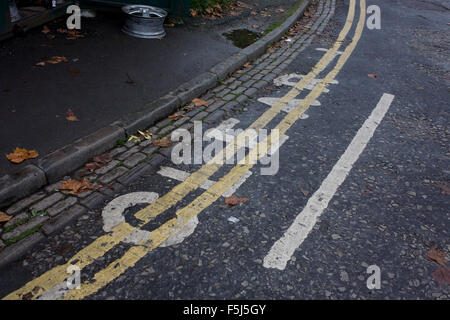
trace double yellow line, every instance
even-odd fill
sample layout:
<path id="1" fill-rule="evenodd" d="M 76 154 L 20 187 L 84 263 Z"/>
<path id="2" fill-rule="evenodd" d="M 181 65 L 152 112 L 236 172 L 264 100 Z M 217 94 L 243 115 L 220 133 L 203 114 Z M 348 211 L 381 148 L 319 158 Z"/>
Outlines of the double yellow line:
<path id="1" fill-rule="evenodd" d="M 278 143 L 269 136 L 266 141 L 261 142 L 251 150 L 247 156 L 226 175 L 196 199 L 176 213 L 177 217 L 168 221 L 156 230 L 152 231 L 150 240 L 130 249 L 121 257 L 102 270 L 95 274 L 92 281 L 82 284 L 81 289 L 69 291 L 63 299 L 81 299 L 96 292 L 125 272 L 128 268 L 132 267 L 143 257 L 158 246 L 178 230 L 187 222 L 213 203 L 246 172 L 252 168 L 253 164 L 247 164 L 250 157 L 259 157 L 266 153 L 272 143 Z M 53 268 L 7 296 L 3 299 L 20 299 L 23 295 L 31 292 L 35 298 L 65 280 L 69 275 L 65 272 L 69 266 L 76 265 L 82 269 L 103 255 L 133 232 L 135 228 L 126 223 L 121 223 L 113 229 L 112 233 L 100 237 L 76 254 L 66 264 Z M 276 116 L 280 113 L 282 108 L 298 95 L 333 59 L 353 25 L 355 10 L 355 0 L 351 0 L 346 22 L 335 43 L 306 76 L 301 79 L 290 91 L 275 104 L 258 118 L 248 129 L 259 129 L 264 127 Z M 166 194 L 147 207 L 137 212 L 135 216 L 142 221 L 139 226 L 144 225 L 160 214 L 166 211 L 196 189 L 222 166 L 217 160 L 218 156 L 206 164 Z M 350 56 L 361 36 L 365 20 L 365 0 L 360 0 L 360 16 L 353 40 L 340 57 L 336 65 L 323 81 L 317 84 L 306 98 L 279 123 L 275 129 L 280 130 L 280 137 L 286 132 L 320 95 L 328 84 L 333 80 Z M 235 138 L 234 142 L 226 146 L 225 154 L 234 156 L 236 142 L 246 134 L 244 132 Z"/>

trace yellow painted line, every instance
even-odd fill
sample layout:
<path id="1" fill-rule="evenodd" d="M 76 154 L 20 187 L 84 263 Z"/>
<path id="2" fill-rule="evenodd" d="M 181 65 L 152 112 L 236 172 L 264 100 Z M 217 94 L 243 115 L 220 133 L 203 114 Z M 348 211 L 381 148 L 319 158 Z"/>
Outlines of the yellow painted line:
<path id="1" fill-rule="evenodd" d="M 35 292 L 33 298 L 37 298 L 41 293 L 50 289 L 68 277 L 66 271 L 68 266 L 76 264 L 81 270 L 98 258 L 102 256 L 129 235 L 135 229 L 126 223 L 122 223 L 114 228 L 113 233 L 102 236 L 76 254 L 68 263 L 54 268 L 46 272 L 37 278 L 29 282 L 21 288 L 11 293 L 2 299 L 20 299 L 23 295 L 28 294 L 34 289 L 39 288 Z M 141 226 L 147 223 L 155 217 L 169 209 L 184 198 L 191 192 L 195 190 L 217 171 L 223 165 L 217 163 L 220 154 L 191 175 L 186 180 L 175 187 L 170 191 L 145 208 L 136 213 L 134 216 L 142 221 Z M 300 80 L 288 93 L 269 109 L 260 116 L 248 129 L 259 129 L 263 128 L 293 99 L 331 62 L 353 24 L 355 8 L 355 0 L 350 0 L 349 10 L 345 24 L 332 48 L 320 59 L 311 72 Z M 230 143 L 225 149 L 225 155 L 232 157 L 237 151 L 234 144 L 245 136 L 245 131 L 233 139 L 235 143 Z M 79 256 L 84 259 L 78 259 Z"/>
<path id="2" fill-rule="evenodd" d="M 232 168 L 230 172 L 188 205 L 177 212 L 177 217 L 168 221 L 156 230 L 152 231 L 151 236 L 149 241 L 141 245 L 131 248 L 120 258 L 116 260 L 104 269 L 95 274 L 92 281 L 86 282 L 82 284 L 80 289 L 69 291 L 64 298 L 65 300 L 80 299 L 95 293 L 122 274 L 127 270 L 132 267 L 142 258 L 157 247 L 164 241 L 181 228 L 187 222 L 213 203 L 246 172 L 252 168 L 253 164 L 248 160 L 255 156 L 264 155 L 270 147 L 271 143 L 271 136 L 267 136 L 266 140 L 258 143 L 241 162 L 246 164 L 239 164 Z M 276 128 L 280 131 L 279 136 L 281 136 L 286 132 L 321 94 L 325 88 L 336 76 L 342 68 L 354 50 L 362 35 L 366 14 L 366 5 L 365 0 L 360 0 L 360 16 L 353 40 L 347 47 L 339 59 L 336 65 L 327 75 L 296 108 L 286 115 Z"/>

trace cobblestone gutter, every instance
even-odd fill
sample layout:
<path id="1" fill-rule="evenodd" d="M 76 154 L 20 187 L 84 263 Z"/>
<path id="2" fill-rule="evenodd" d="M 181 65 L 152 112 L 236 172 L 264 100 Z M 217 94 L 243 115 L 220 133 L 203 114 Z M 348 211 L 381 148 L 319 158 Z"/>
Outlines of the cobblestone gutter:
<path id="1" fill-rule="evenodd" d="M 310 1 L 305 1 L 295 14 L 286 20 L 282 26 L 271 32 L 263 42 L 257 42 L 211 70 L 215 73 L 195 79 L 177 91 L 159 100 L 161 107 L 150 114 L 142 113 L 129 119 L 125 119 L 101 130 L 99 138 L 98 133 L 76 142 L 79 147 L 89 149 L 82 152 L 72 146 L 58 151 L 43 159 L 41 163 L 46 173 L 37 167 L 29 168 L 29 172 L 24 181 L 11 179 L 12 188 L 23 188 L 23 192 L 38 188 L 38 191 L 7 207 L 5 213 L 14 217 L 0 228 L 0 266 L 7 264 L 19 258 L 39 242 L 64 227 L 91 209 L 98 207 L 127 185 L 138 179 L 141 175 L 153 173 L 162 161 L 170 158 L 172 147 L 163 148 L 154 146 L 151 140 L 124 142 L 126 137 L 153 124 L 155 118 L 163 119 L 148 129 L 154 138 L 168 136 L 176 129 L 181 128 L 193 131 L 193 121 L 203 121 L 203 127 L 211 127 L 232 114 L 242 112 L 248 100 L 253 98 L 259 90 L 274 80 L 311 42 L 315 34 L 321 33 L 334 12 L 335 0 L 319 0 L 313 20 L 309 22 L 303 32 L 292 37 L 290 42 L 282 41 L 281 45 L 267 50 L 268 45 L 280 39 L 302 14 Z M 62 183 L 59 178 L 69 172 L 73 179 L 88 178 L 92 183 L 103 185 L 100 189 L 73 195 L 59 189 Z M 112 159 L 107 165 L 91 172 L 83 167 L 88 159 L 106 151 Z M 188 102 L 197 97 L 208 102 L 208 106 L 198 107 L 191 111 L 186 111 L 180 105 L 180 101 Z M 181 116 L 177 121 L 166 117 L 175 111 Z M 9 182 L 2 177 L 0 183 L 2 187 Z M 75 166 L 76 171 L 65 171 L 69 166 Z M 260 55 L 246 67 L 242 65 Z M 222 79 L 217 87 L 217 78 Z M 1 200 L 5 199 L 0 190 Z"/>

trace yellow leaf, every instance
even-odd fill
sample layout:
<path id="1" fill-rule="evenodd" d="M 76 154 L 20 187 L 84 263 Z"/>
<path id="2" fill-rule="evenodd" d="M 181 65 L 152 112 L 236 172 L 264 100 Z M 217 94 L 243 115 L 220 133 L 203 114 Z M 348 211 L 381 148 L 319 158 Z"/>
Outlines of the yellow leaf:
<path id="1" fill-rule="evenodd" d="M 11 162 L 16 163 L 20 163 L 24 161 L 25 160 L 35 158 L 39 155 L 37 151 L 33 150 L 28 151 L 28 150 L 21 148 L 16 148 L 13 153 L 7 154 L 6 156 Z"/>
<path id="2" fill-rule="evenodd" d="M 0 222 L 6 222 L 12 219 L 12 216 L 10 216 L 6 214 L 5 213 L 0 211 Z"/>

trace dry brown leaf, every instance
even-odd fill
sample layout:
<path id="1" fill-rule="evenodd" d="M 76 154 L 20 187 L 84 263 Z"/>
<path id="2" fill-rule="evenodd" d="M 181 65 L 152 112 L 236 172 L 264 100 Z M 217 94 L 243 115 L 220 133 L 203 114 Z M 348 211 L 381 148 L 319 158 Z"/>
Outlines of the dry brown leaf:
<path id="1" fill-rule="evenodd" d="M 191 101 L 194 103 L 195 107 L 206 106 L 210 105 L 209 104 L 208 101 L 203 100 L 198 98 L 196 98 Z"/>
<path id="2" fill-rule="evenodd" d="M 230 206 L 234 206 L 240 203 L 246 202 L 250 199 L 248 198 L 240 198 L 234 195 L 225 198 L 225 203 Z"/>
<path id="3" fill-rule="evenodd" d="M 92 185 L 88 178 L 84 178 L 80 181 L 74 180 L 75 179 L 66 180 L 62 182 L 62 186 L 58 189 L 61 190 L 67 190 L 71 191 L 68 193 L 75 195 L 85 191 L 91 190 L 95 190 L 101 187 L 101 185 Z"/>
<path id="4" fill-rule="evenodd" d="M 70 109 L 67 111 L 66 118 L 69 122 L 70 121 L 79 121 L 79 120 L 75 115 L 71 109 Z"/>
<path id="5" fill-rule="evenodd" d="M 435 248 L 433 248 L 428 251 L 427 255 L 430 260 L 432 260 L 445 267 L 446 265 L 447 260 L 446 259 L 446 254 L 443 252 L 442 252 Z"/>
<path id="6" fill-rule="evenodd" d="M 39 153 L 35 150 L 28 150 L 21 148 L 16 148 L 13 153 L 7 154 L 6 157 L 12 162 L 17 164 L 22 162 L 25 160 L 34 158 L 38 157 Z"/>
<path id="7" fill-rule="evenodd" d="M 109 153 L 104 153 L 103 155 L 97 156 L 93 158 L 93 161 L 99 163 L 99 164 L 104 165 L 112 161 L 111 157 Z"/>
<path id="8" fill-rule="evenodd" d="M 164 147 L 168 147 L 171 146 L 172 142 L 171 141 L 168 137 L 164 137 L 161 139 L 154 139 L 152 142 L 154 146 Z"/>
<path id="9" fill-rule="evenodd" d="M 197 10 L 193 9 L 190 9 L 190 13 L 192 17 L 194 17 L 198 16 L 198 14 Z"/>
<path id="10" fill-rule="evenodd" d="M 70 68 L 69 70 L 68 68 L 68 73 L 74 76 L 76 76 L 80 75 L 80 71 L 74 68 Z"/>
<path id="11" fill-rule="evenodd" d="M 66 57 L 62 56 L 53 56 L 52 58 L 46 61 L 47 63 L 56 64 L 63 62 L 68 62 L 68 59 Z"/>
<path id="12" fill-rule="evenodd" d="M 42 30 L 40 31 L 44 34 L 47 34 L 52 31 L 46 26 L 43 26 Z"/>
<path id="13" fill-rule="evenodd" d="M 450 195 L 450 182 L 435 182 L 434 184 L 440 188 L 441 188 L 442 191 L 440 192 L 444 195 Z"/>
<path id="14" fill-rule="evenodd" d="M 175 121 L 179 119 L 179 117 L 180 117 L 182 116 L 176 113 L 167 117 L 170 119 L 175 120 Z"/>
<path id="15" fill-rule="evenodd" d="M 373 79 L 377 78 L 377 74 L 368 74 L 368 77 Z"/>
<path id="16" fill-rule="evenodd" d="M 243 2 L 239 1 L 237 1 L 236 4 L 236 6 L 243 8 L 252 9 L 252 6 L 249 5 Z"/>
<path id="17" fill-rule="evenodd" d="M 42 67 L 46 65 L 46 63 L 44 62 L 39 62 L 35 64 L 37 65 L 35 66 L 41 66 Z"/>
<path id="18" fill-rule="evenodd" d="M 244 68 L 248 68 L 250 66 L 250 62 L 245 63 L 244 66 L 243 64 Z"/>
<path id="19" fill-rule="evenodd" d="M 450 269 L 446 267 L 443 267 L 439 268 L 433 272 L 432 273 L 433 278 L 437 281 L 439 285 L 450 285 Z"/>
<path id="20" fill-rule="evenodd" d="M 309 191 L 305 189 L 301 188 L 300 189 L 301 191 L 305 197 L 309 195 Z"/>
<path id="21" fill-rule="evenodd" d="M 5 213 L 0 211 L 0 223 L 2 222 L 6 222 L 12 219 L 12 216 L 10 216 L 6 214 Z"/>

